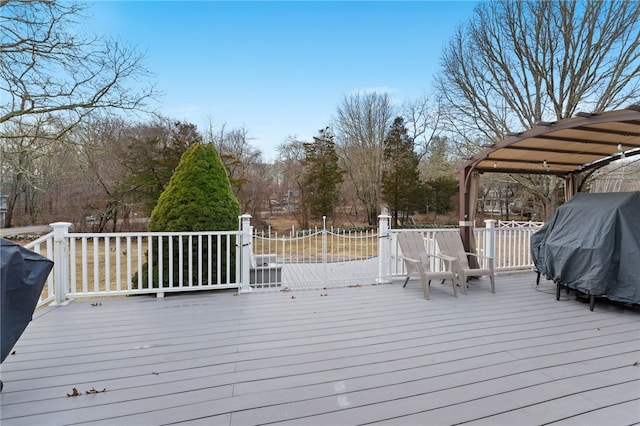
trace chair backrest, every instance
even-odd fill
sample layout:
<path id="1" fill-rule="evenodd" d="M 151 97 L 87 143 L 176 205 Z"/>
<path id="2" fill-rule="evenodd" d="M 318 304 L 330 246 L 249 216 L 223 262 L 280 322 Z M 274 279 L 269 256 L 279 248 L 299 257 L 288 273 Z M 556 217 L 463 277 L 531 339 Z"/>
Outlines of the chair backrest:
<path id="1" fill-rule="evenodd" d="M 469 262 L 465 251 L 460 234 L 457 232 L 449 232 L 439 231 L 435 233 L 435 238 L 439 248 L 440 253 L 456 258 L 458 260 L 460 267 L 468 269 L 469 267 Z"/>
<path id="2" fill-rule="evenodd" d="M 418 232 L 403 232 L 398 234 L 398 242 L 403 255 L 410 258 L 420 260 L 424 270 L 426 271 L 430 270 L 430 259 L 427 253 L 422 234 Z"/>

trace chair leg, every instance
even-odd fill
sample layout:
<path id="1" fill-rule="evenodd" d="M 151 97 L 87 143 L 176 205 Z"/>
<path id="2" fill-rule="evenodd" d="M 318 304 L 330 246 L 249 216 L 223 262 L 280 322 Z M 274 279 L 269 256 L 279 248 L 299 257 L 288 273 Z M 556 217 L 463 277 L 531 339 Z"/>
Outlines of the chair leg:
<path id="1" fill-rule="evenodd" d="M 492 293 L 496 294 L 495 293 L 495 278 L 493 274 L 491 274 L 490 277 L 491 287 Z"/>
<path id="2" fill-rule="evenodd" d="M 423 276 L 422 282 L 423 288 L 424 299 L 429 300 L 429 294 L 430 280 L 426 280 Z"/>
<path id="3" fill-rule="evenodd" d="M 410 278 L 410 277 L 408 274 L 407 277 L 405 281 L 404 280 L 403 288 L 405 288 Z"/>
<path id="4" fill-rule="evenodd" d="M 451 278 L 453 290 L 454 297 L 457 297 L 457 284 L 455 279 L 453 278 Z M 444 281 L 446 281 L 445 279 Z"/>

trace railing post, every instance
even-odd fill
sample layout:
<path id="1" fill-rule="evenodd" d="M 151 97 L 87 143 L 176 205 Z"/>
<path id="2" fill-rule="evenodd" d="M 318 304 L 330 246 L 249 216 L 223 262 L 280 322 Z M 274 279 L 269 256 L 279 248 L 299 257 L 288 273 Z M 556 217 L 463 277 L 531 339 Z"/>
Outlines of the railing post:
<path id="1" fill-rule="evenodd" d="M 250 222 L 252 216 L 248 214 L 244 214 L 240 216 L 241 223 L 240 242 L 240 282 L 239 293 L 248 293 L 252 291 L 250 284 L 250 269 L 252 246 L 251 248 L 252 238 L 251 226 Z"/>
<path id="2" fill-rule="evenodd" d="M 496 248 L 496 220 L 492 219 L 487 219 L 489 220 L 485 220 L 485 227 L 487 230 L 485 235 L 484 244 L 484 255 L 493 258 L 494 262 L 498 262 L 495 260 Z"/>
<path id="3" fill-rule="evenodd" d="M 54 250 L 54 268 L 53 266 L 54 276 L 55 300 L 54 304 L 59 305 L 64 303 L 66 299 L 66 294 L 69 284 L 69 267 L 70 263 L 68 245 L 68 237 L 69 229 L 72 224 L 67 222 L 58 222 L 50 224 L 53 230 Z"/>
<path id="4" fill-rule="evenodd" d="M 379 260 L 378 271 L 378 276 L 377 283 L 385 283 L 389 282 L 390 241 L 391 243 L 390 234 L 390 222 L 391 216 L 387 215 L 379 215 L 379 226 L 378 235 L 379 239 L 378 256 Z"/>
<path id="5" fill-rule="evenodd" d="M 323 269 L 324 281 L 326 282 L 328 278 L 327 263 L 327 237 L 326 220 L 326 216 L 321 217 L 323 221 L 322 238 L 322 257 Z"/>

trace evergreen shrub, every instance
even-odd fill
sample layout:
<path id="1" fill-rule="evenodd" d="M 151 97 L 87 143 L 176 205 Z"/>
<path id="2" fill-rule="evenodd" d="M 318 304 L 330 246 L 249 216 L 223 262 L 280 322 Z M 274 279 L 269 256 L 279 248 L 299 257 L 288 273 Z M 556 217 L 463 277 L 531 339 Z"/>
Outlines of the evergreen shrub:
<path id="1" fill-rule="evenodd" d="M 238 229 L 239 203 L 232 192 L 230 182 L 219 155 L 212 144 L 199 143 L 186 150 L 174 172 L 166 189 L 160 196 L 150 218 L 149 231 L 158 232 L 225 231 Z M 189 285 L 189 276 L 194 285 L 208 281 L 209 272 L 211 268 L 212 283 L 221 282 L 235 282 L 235 236 L 228 242 L 224 236 L 219 249 L 217 236 L 213 236 L 209 245 L 209 237 L 203 237 L 200 245 L 197 237 L 182 237 L 182 244 L 178 237 L 162 237 L 162 287 L 169 287 L 169 265 L 173 264 L 173 287 L 179 286 L 179 273 L 182 271 L 183 285 Z M 152 280 L 154 288 L 158 288 L 160 279 L 158 267 L 159 254 L 158 247 L 158 239 L 154 239 L 154 243 L 151 249 L 152 261 Z M 142 283 L 146 284 L 149 279 L 149 251 L 147 251 L 147 261 L 142 270 Z M 204 261 L 201 267 L 197 263 L 199 250 Z M 226 276 L 226 263 L 230 264 L 231 276 Z M 169 259 L 169 243 L 173 248 L 173 255 Z M 220 272 L 222 276 L 218 276 L 218 259 L 221 264 Z M 134 276 L 134 286 L 137 286 L 137 276 Z M 191 257 L 193 264 L 188 261 Z"/>

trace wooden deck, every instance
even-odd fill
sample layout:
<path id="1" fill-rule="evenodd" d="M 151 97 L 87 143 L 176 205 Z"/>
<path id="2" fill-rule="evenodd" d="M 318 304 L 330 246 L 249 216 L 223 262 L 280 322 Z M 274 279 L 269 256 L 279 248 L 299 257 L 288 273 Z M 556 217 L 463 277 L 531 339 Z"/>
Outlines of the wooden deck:
<path id="1" fill-rule="evenodd" d="M 234 290 L 174 295 L 161 299 L 142 297 L 84 300 L 39 311 L 2 367 L 1 425 L 140 425 L 182 424 L 199 425 L 248 425 L 259 424 L 326 425 L 379 424 L 402 425 L 477 424 L 500 425 L 557 424 L 588 425 L 626 425 L 640 423 L 640 313 L 600 302 L 592 312 L 572 295 L 556 302 L 553 285 L 545 281 L 536 290 L 534 273 L 499 274 L 494 295 L 485 279 L 472 283 L 468 294 L 453 298 L 450 287 L 432 283 L 431 300 L 423 300 L 419 282 L 412 280 L 404 290 L 400 283 L 311 290 L 257 292 L 236 296 Z M 69 397 L 75 387 L 82 395 Z"/>

